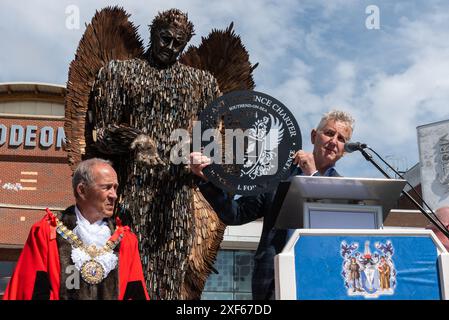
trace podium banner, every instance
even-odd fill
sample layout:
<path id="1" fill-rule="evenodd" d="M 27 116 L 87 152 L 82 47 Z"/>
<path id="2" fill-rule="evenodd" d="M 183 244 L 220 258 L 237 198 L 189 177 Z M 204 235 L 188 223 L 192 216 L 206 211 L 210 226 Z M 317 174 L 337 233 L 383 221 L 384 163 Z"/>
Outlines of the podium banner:
<path id="1" fill-rule="evenodd" d="M 406 236 L 397 234 L 383 235 L 306 235 L 299 236 L 291 250 L 289 261 L 294 265 L 280 271 L 285 274 L 288 268 L 293 275 L 294 294 L 288 297 L 300 300 L 326 299 L 337 300 L 364 300 L 368 299 L 385 300 L 438 300 L 443 299 L 438 262 L 439 253 L 435 243 L 431 236 Z"/>

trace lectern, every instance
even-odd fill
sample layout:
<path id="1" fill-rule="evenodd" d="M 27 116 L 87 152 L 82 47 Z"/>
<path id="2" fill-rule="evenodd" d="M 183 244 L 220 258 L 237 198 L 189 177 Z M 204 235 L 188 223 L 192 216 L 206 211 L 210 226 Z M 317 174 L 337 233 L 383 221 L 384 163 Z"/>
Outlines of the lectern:
<path id="1" fill-rule="evenodd" d="M 274 211 L 278 213 L 275 227 L 292 230 L 292 235 L 282 252 L 275 257 L 275 272 L 276 298 L 299 300 L 317 299 L 321 300 L 377 299 L 449 299 L 449 255 L 444 247 L 432 231 L 412 229 L 383 229 L 383 223 L 389 211 L 393 208 L 405 184 L 405 180 L 385 179 L 311 177 L 295 176 L 288 182 L 282 182 L 278 189 L 274 202 Z"/>
<path id="2" fill-rule="evenodd" d="M 332 177 L 295 176 L 289 181 L 282 182 L 278 189 L 274 202 L 279 212 L 276 224 L 277 228 L 286 229 L 313 228 L 380 229 L 389 212 L 395 205 L 405 184 L 405 180 Z"/>

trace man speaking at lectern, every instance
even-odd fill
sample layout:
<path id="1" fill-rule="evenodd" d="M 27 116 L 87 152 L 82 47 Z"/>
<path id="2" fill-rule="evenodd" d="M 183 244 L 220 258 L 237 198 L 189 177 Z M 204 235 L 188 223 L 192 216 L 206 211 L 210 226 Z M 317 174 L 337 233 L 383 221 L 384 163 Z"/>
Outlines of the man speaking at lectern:
<path id="1" fill-rule="evenodd" d="M 287 230 L 274 229 L 276 217 L 270 212 L 276 192 L 263 193 L 256 196 L 243 196 L 238 198 L 230 196 L 209 182 L 198 185 L 201 191 L 223 222 L 229 225 L 241 225 L 264 217 L 263 228 L 259 244 L 254 257 L 254 267 L 252 279 L 252 298 L 256 300 L 275 299 L 274 266 L 274 256 L 281 252 L 287 241 Z M 351 139 L 354 123 L 352 116 L 346 112 L 334 110 L 323 115 L 317 127 L 311 131 L 311 141 L 314 146 L 312 153 L 300 150 L 295 153 L 291 176 L 297 175 L 320 176 L 340 176 L 335 169 L 336 162 L 344 155 L 344 144 Z M 202 171 L 210 163 L 210 159 L 198 152 L 190 154 L 190 165 L 192 172 L 206 181 L 208 181 Z"/>

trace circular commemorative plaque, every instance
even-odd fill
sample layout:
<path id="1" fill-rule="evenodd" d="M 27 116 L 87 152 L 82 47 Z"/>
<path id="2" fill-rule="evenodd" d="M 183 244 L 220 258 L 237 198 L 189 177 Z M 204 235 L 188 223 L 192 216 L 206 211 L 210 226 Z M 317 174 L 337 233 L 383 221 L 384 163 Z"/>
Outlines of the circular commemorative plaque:
<path id="1" fill-rule="evenodd" d="M 292 113 L 278 100 L 264 93 L 253 91 L 234 91 L 215 100 L 201 113 L 199 118 L 201 127 L 201 147 L 202 153 L 210 158 L 212 163 L 203 170 L 208 179 L 218 187 L 228 192 L 243 195 L 254 195 L 275 189 L 281 180 L 286 179 L 290 174 L 294 154 L 302 148 L 302 142 L 300 129 Z"/>

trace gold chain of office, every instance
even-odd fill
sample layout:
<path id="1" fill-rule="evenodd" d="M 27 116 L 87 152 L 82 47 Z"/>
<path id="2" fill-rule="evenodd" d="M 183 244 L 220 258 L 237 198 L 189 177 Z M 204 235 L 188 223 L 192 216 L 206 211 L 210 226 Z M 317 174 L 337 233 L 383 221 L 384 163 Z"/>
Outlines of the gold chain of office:
<path id="1" fill-rule="evenodd" d="M 90 259 L 83 263 L 80 270 L 82 279 L 92 285 L 100 283 L 104 279 L 105 271 L 103 267 L 95 258 L 104 254 L 113 252 L 114 248 L 118 245 L 123 237 L 123 232 L 119 234 L 118 239 L 112 242 L 113 235 L 102 248 L 98 248 L 94 245 L 86 246 L 78 236 L 69 229 L 54 215 L 56 224 L 56 231 L 62 238 L 66 240 L 75 248 L 79 248 L 89 255 Z M 118 231 L 119 227 L 117 226 L 114 234 Z"/>

